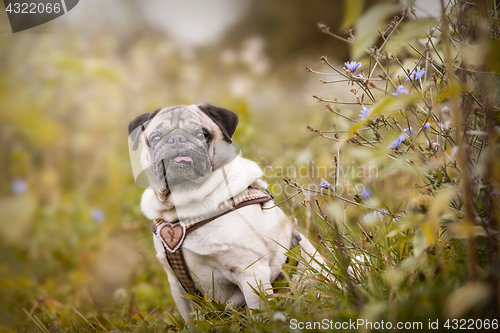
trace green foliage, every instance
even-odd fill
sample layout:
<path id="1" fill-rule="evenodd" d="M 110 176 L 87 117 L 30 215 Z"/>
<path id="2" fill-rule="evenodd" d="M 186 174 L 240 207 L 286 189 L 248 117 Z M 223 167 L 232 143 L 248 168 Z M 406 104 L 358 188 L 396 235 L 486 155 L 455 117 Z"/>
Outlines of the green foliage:
<path id="1" fill-rule="evenodd" d="M 375 6 L 371 8 L 355 22 L 356 39 L 352 45 L 352 59 L 360 59 L 362 55 L 366 52 L 366 49 L 373 45 L 379 35 L 378 31 L 384 24 L 386 20 L 397 12 L 401 10 L 401 6 L 399 5 L 387 3 Z"/>
<path id="2" fill-rule="evenodd" d="M 346 1 L 345 4 L 345 11 L 344 20 L 342 26 L 343 29 L 350 27 L 356 20 L 360 15 L 362 13 L 365 1 L 363 0 L 355 0 L 353 1 Z"/>

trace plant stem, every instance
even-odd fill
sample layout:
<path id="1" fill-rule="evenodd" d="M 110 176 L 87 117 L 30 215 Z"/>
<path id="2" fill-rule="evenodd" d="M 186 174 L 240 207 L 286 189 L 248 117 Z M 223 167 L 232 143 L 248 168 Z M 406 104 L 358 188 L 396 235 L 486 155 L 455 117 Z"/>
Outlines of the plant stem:
<path id="1" fill-rule="evenodd" d="M 469 270 L 469 280 L 477 280 L 477 256 L 476 252 L 473 232 L 474 220 L 474 215 L 472 201 L 472 190 L 469 176 L 467 158 L 464 143 L 462 125 L 462 116 L 463 111 L 460 106 L 457 95 L 451 99 L 451 106 L 453 111 L 453 118 L 456 131 L 456 141 L 458 149 L 457 155 L 458 163 L 461 172 L 460 183 L 464 204 L 465 216 L 465 221 L 469 226 L 468 230 L 467 246 Z M 448 20 L 442 19 L 442 30 L 444 46 L 444 52 L 446 67 L 446 75 L 448 80 L 448 84 L 453 87 L 459 84 L 454 74 L 454 70 L 452 60 Z M 441 0 L 442 15 L 446 15 L 444 0 Z"/>

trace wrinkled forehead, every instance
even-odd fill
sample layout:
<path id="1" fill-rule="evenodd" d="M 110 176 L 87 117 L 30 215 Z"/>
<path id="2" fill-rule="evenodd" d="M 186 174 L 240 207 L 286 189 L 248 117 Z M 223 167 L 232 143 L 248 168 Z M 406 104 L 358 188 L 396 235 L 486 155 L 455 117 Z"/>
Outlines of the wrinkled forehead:
<path id="1" fill-rule="evenodd" d="M 151 121 L 146 128 L 146 132 L 151 132 L 160 126 L 165 129 L 168 130 L 179 128 L 188 130 L 201 129 L 201 127 L 205 127 L 210 128 L 216 125 L 211 119 L 194 105 L 186 106 L 182 105 L 162 109 L 158 113 Z"/>

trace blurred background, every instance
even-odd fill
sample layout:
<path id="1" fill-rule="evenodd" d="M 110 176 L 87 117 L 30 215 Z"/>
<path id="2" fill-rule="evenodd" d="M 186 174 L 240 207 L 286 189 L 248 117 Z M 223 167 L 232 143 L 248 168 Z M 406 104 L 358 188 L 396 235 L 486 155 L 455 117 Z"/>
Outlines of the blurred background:
<path id="1" fill-rule="evenodd" d="M 299 166 L 311 161 L 330 166 L 334 146 L 323 145 L 319 148 L 317 135 L 306 130 L 306 126 L 328 128 L 332 118 L 312 95 L 331 97 L 348 95 L 349 87 L 323 85 L 305 69 L 310 65 L 319 71 L 327 69 L 318 59 L 324 55 L 339 68 L 349 59 L 348 45 L 321 32 L 317 23 L 325 24 L 338 34 L 344 11 L 342 0 L 248 0 L 174 1 L 84 0 L 64 16 L 38 27 L 13 34 L 2 4 L 0 16 L 0 239 L 0 331 L 8 330 L 28 320 L 29 315 L 81 320 L 114 308 L 122 315 L 140 318 L 158 306 L 162 312 L 174 309 L 165 275 L 155 258 L 149 224 L 138 208 L 143 189 L 135 185 L 128 157 L 127 124 L 136 116 L 159 107 L 207 102 L 233 110 L 240 116 L 240 125 L 233 140 L 242 147 L 243 156 L 255 160 L 262 166 Z M 422 1 L 416 8 L 422 8 L 421 15 L 434 16 L 433 1 Z M 342 109 L 354 117 L 359 113 L 358 106 Z M 283 182 L 278 177 L 270 177 L 269 183 Z M 301 200 L 287 207 L 292 213 Z M 298 211 L 299 222 L 306 213 Z M 384 1 L 368 1 L 367 6 Z"/>

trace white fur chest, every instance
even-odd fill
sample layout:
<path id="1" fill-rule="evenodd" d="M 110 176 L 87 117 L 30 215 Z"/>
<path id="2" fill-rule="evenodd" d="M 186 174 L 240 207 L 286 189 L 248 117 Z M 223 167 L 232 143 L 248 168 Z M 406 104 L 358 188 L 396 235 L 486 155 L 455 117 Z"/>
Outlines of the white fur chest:
<path id="1" fill-rule="evenodd" d="M 190 271 L 191 278 L 194 282 L 198 290 L 223 303 L 228 302 L 238 303 L 244 299 L 241 290 L 240 281 L 246 280 L 241 277 L 253 270 L 247 269 L 252 266 L 268 268 L 271 281 L 279 274 L 282 265 L 286 259 L 284 255 L 290 244 L 293 225 L 286 215 L 278 208 L 263 210 L 260 204 L 254 204 L 237 210 L 214 220 L 187 235 L 182 247 L 185 262 Z M 165 267 L 167 273 L 173 274 L 166 258 L 165 250 L 157 236 L 154 236 L 157 255 L 160 261 Z M 263 205 L 269 207 L 274 204 L 271 202 Z"/>

